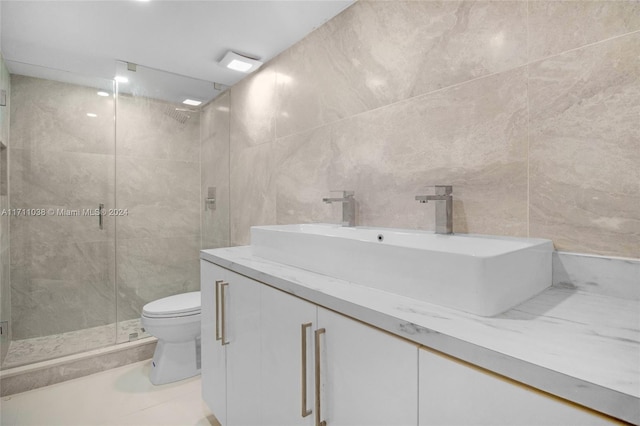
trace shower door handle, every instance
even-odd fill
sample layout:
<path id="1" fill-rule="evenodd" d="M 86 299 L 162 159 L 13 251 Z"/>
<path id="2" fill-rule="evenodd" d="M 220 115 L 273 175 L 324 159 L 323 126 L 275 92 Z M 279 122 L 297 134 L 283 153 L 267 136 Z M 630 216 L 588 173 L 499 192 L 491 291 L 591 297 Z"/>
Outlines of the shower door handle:
<path id="1" fill-rule="evenodd" d="M 100 202 L 98 210 L 99 224 L 99 229 L 102 230 L 104 229 L 103 220 L 103 216 L 104 204 Z"/>

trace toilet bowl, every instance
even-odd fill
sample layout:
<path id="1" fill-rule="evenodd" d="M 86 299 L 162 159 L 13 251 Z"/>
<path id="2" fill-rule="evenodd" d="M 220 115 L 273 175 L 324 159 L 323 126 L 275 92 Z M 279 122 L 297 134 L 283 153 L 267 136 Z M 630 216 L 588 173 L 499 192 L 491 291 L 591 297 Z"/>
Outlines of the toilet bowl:
<path id="1" fill-rule="evenodd" d="M 166 297 L 144 305 L 141 319 L 142 327 L 150 334 L 158 338 L 158 342 L 153 357 L 150 381 L 155 385 L 169 383 L 191 377 L 200 373 L 200 366 L 201 302 L 200 291 Z"/>

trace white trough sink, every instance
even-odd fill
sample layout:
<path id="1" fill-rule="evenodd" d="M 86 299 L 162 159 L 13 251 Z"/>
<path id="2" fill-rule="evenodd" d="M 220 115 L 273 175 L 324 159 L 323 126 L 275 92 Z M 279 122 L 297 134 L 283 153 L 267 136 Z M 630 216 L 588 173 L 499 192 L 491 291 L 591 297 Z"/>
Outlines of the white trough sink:
<path id="1" fill-rule="evenodd" d="M 483 316 L 493 316 L 508 310 L 542 291 L 552 284 L 552 254 L 553 246 L 551 240 L 462 234 L 452 235 L 440 235 L 425 231 L 360 227 L 352 228 L 329 224 L 302 224 L 294 225 L 259 226 L 251 228 L 251 244 L 253 254 L 259 257 L 370 287 Z"/>

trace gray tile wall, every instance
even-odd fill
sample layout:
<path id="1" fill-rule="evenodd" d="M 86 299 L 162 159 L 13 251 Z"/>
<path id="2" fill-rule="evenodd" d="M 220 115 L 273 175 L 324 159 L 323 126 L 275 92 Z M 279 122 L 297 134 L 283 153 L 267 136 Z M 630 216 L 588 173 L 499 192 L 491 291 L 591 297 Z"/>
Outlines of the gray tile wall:
<path id="1" fill-rule="evenodd" d="M 98 97 L 95 89 L 21 76 L 12 76 L 13 85 L 11 167 L 12 207 L 38 207 L 59 209 L 96 208 L 101 201 L 108 208 L 126 209 L 126 216 L 105 216 L 105 230 L 99 230 L 97 217 L 66 217 L 57 215 L 34 218 L 16 217 L 11 220 L 12 309 L 14 338 L 21 339 L 59 333 L 112 323 L 126 320 L 138 318 L 144 303 L 169 295 L 199 289 L 199 264 L 201 207 L 200 192 L 200 112 L 177 112 L 173 104 L 120 94 L 116 110 L 112 97 Z M 88 111 L 97 113 L 96 119 L 85 116 Z"/>
<path id="2" fill-rule="evenodd" d="M 636 1 L 406 1 L 384 2 L 361 0 L 230 90 L 230 126 L 231 244 L 248 244 L 251 225 L 340 220 L 339 210 L 320 201 L 332 189 L 356 189 L 360 225 L 433 229 L 434 206 L 417 204 L 412 198 L 434 184 L 454 184 L 454 231 L 461 232 L 552 238 L 557 250 L 640 258 L 640 56 L 640 3 Z"/>
<path id="3" fill-rule="evenodd" d="M 200 208 L 202 213 L 201 218 L 201 248 L 205 249 L 229 246 L 229 159 L 229 93 L 225 92 L 202 109 L 201 124 L 201 201 Z M 209 187 L 216 187 L 216 201 L 215 208 L 208 208 L 204 201 L 207 196 Z"/>
<path id="4" fill-rule="evenodd" d="M 10 161 L 11 208 L 16 209 L 96 209 L 101 202 L 108 208 L 114 206 L 114 102 L 112 97 L 98 97 L 95 89 L 12 74 L 11 134 Z M 13 339 L 24 339 L 113 323 L 115 319 L 114 252 L 114 219 L 107 217 L 103 231 L 98 228 L 98 216 L 67 216 L 49 213 L 40 217 L 14 216 L 10 218 L 11 240 L 11 310 Z M 95 118 L 86 116 L 89 112 L 97 114 Z"/>
<path id="5" fill-rule="evenodd" d="M 183 292 L 199 290 L 199 265 L 201 205 L 200 194 L 200 112 L 178 112 L 175 105 L 146 98 L 120 95 L 117 108 L 116 177 L 116 203 L 119 208 L 128 210 L 128 215 L 117 218 L 116 248 L 118 321 L 139 318 L 144 304 L 156 299 Z"/>

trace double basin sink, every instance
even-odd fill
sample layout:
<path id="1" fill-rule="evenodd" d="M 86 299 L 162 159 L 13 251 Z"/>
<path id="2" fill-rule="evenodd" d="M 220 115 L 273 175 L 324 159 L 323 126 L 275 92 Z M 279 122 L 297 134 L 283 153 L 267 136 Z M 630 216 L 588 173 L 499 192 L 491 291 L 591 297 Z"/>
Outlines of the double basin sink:
<path id="1" fill-rule="evenodd" d="M 330 224 L 300 224 L 296 225 L 258 226 L 251 228 L 251 248 L 255 256 L 384 291 L 482 316 L 495 316 L 538 294 L 552 284 L 552 256 L 553 246 L 551 240 L 463 234 L 442 235 L 424 231 L 383 228 L 347 227 Z"/>

